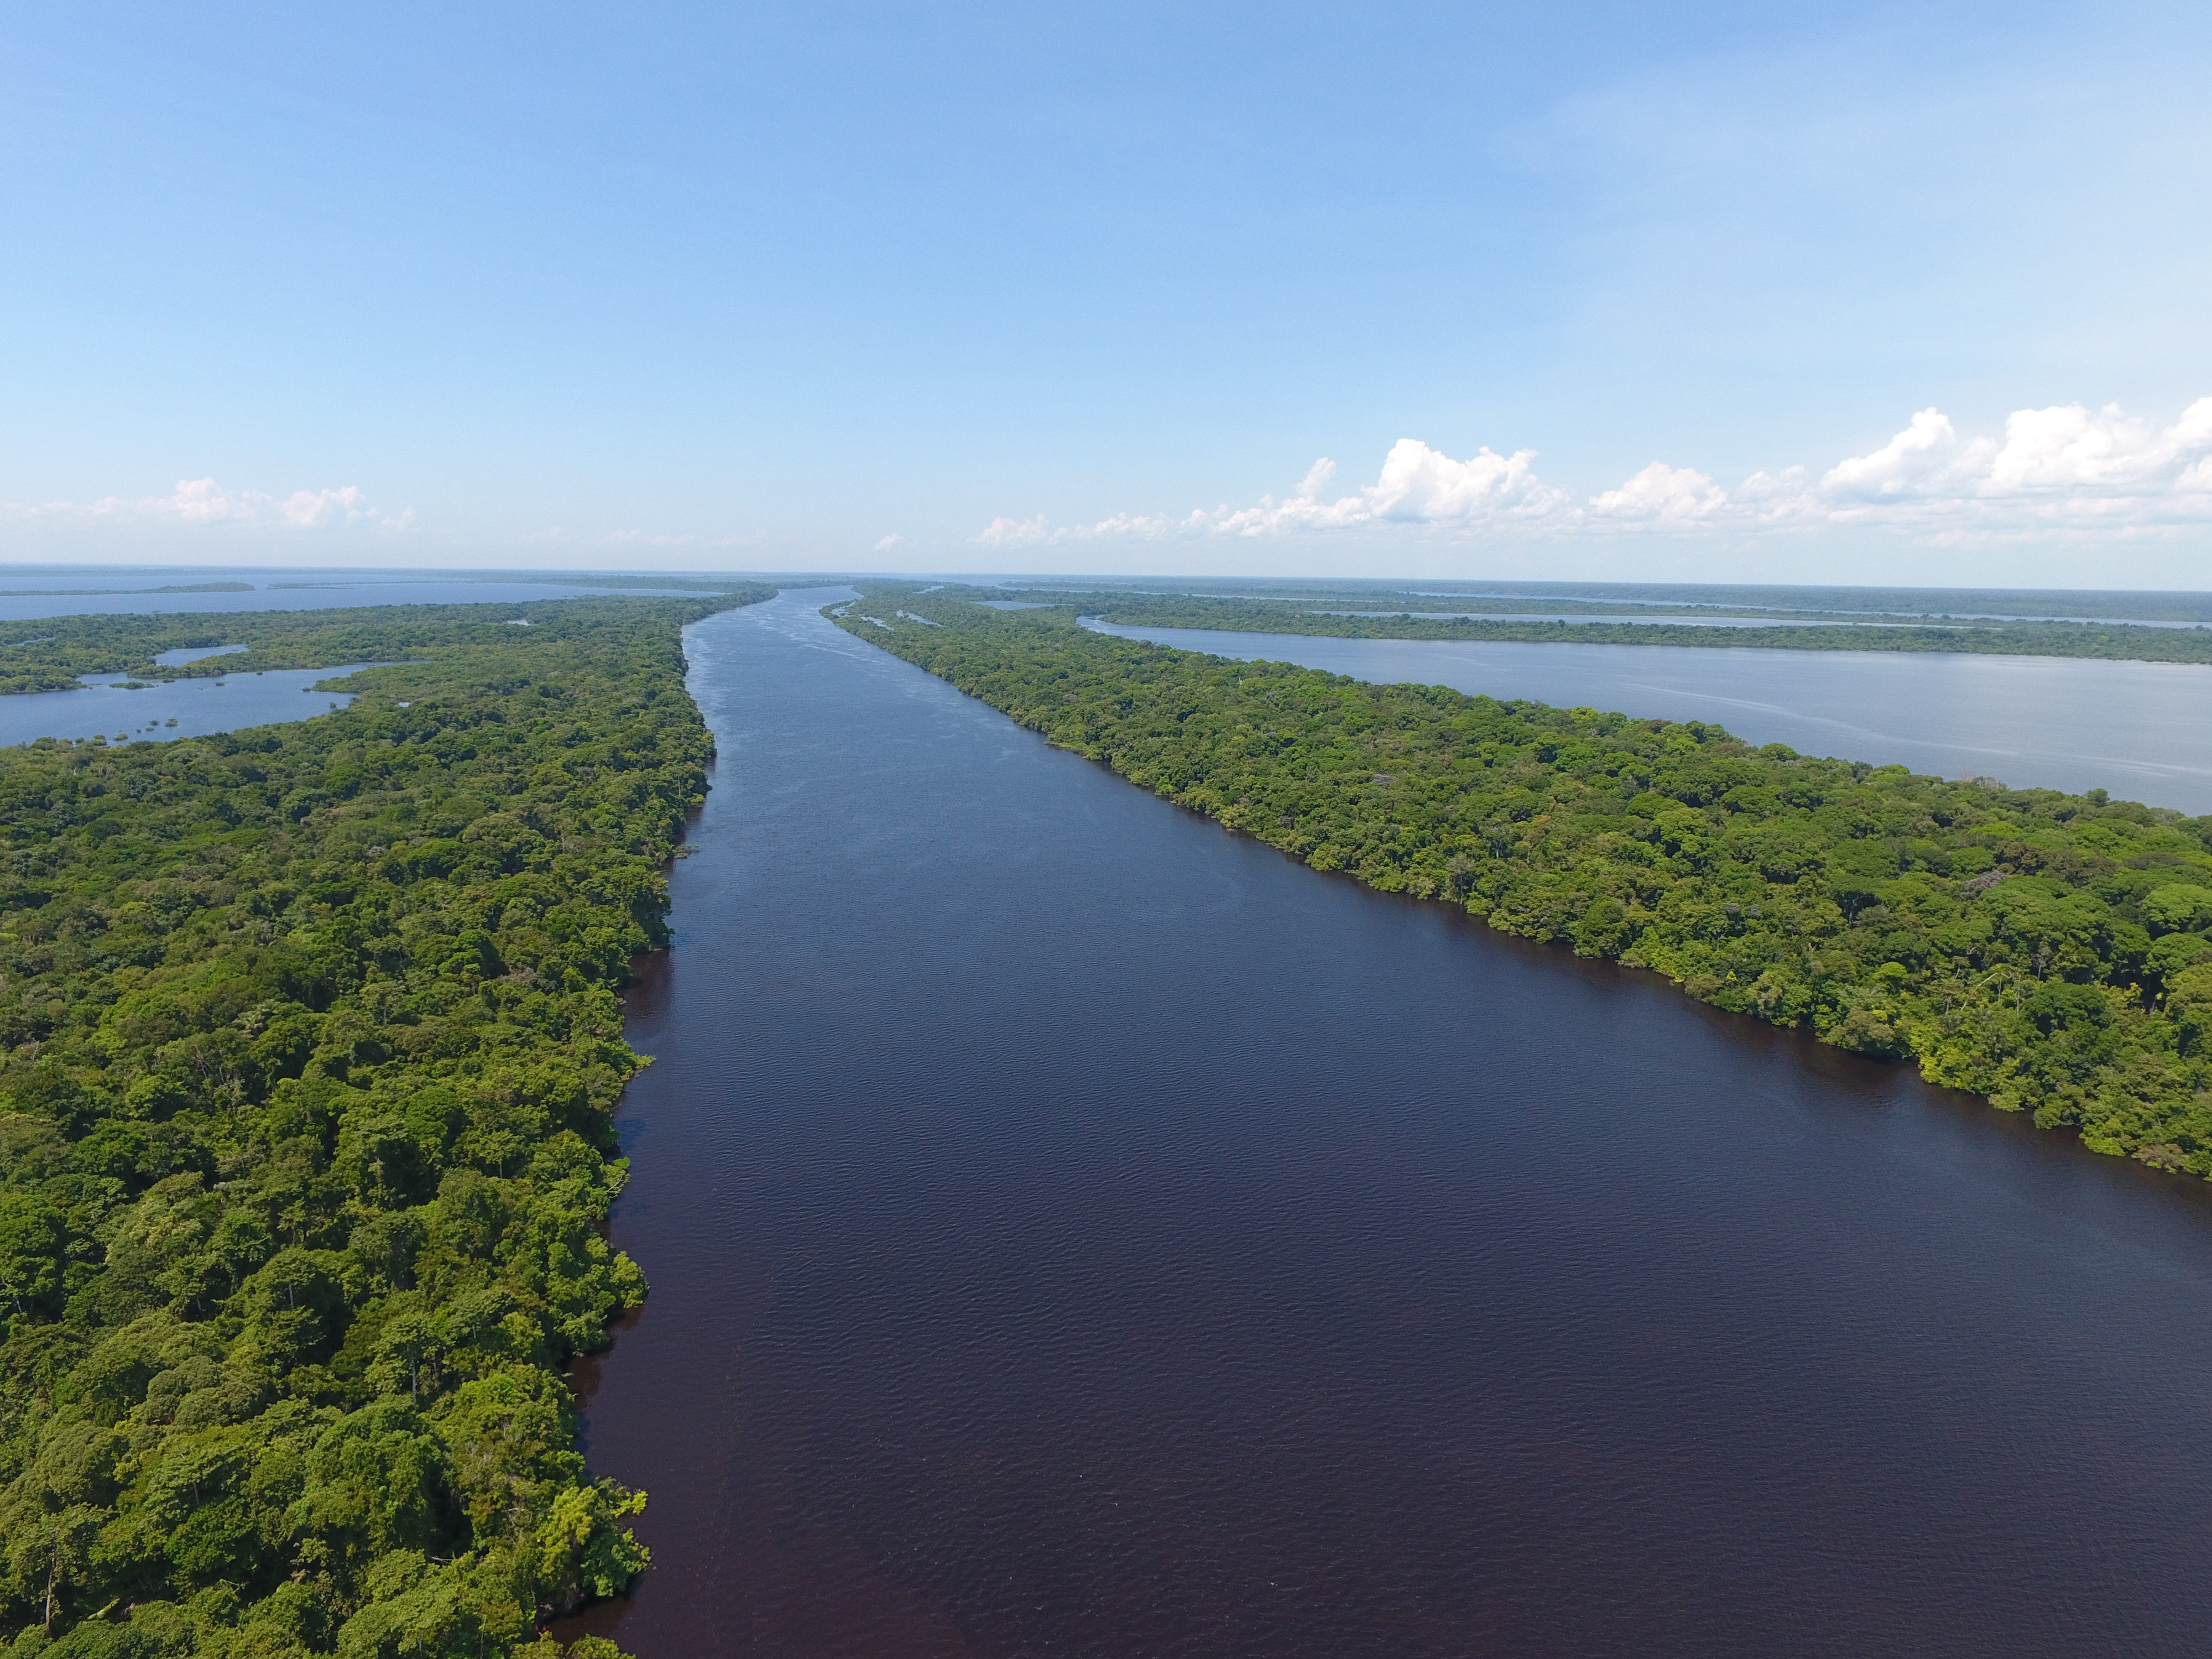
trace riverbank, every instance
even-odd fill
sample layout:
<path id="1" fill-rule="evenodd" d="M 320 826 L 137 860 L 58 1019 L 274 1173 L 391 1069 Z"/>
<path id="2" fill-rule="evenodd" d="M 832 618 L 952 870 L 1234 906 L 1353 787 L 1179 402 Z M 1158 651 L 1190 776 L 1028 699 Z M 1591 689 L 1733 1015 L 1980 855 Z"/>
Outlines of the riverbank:
<path id="1" fill-rule="evenodd" d="M 631 1170 L 611 1237 L 653 1277 L 653 1297 L 591 1370 L 583 1445 L 593 1469 L 652 1492 L 634 1526 L 654 1566 L 586 1624 L 638 1656 L 1082 1653 L 1104 1659 L 1463 1659 L 1473 1639 L 1490 1656 L 2058 1659 L 2108 1649 L 2180 1659 L 2203 1646 L 2195 1586 L 2212 1565 L 2212 1453 L 2175 1430 L 2203 1412 L 2212 1350 L 2212 1188 L 2079 1148 L 1912 1075 L 1690 1000 L 1664 981 L 1492 931 L 1463 913 L 1313 872 L 1085 760 L 817 614 L 832 595 L 786 594 L 690 629 L 690 690 L 718 741 L 714 786 L 671 878 L 678 939 L 627 1000 L 629 1042 L 653 1056 L 618 1115 Z"/>
<path id="2" fill-rule="evenodd" d="M 1662 973 L 1694 996 L 1875 1057 L 1913 1060 L 1925 1078 L 2079 1132 L 2090 1149 L 2212 1176 L 2212 822 L 2092 795 L 1997 788 L 1741 744 L 1722 728 L 1472 697 L 1432 687 L 1376 686 L 1279 664 L 1230 662 L 1084 630 L 1070 610 L 995 611 L 953 592 L 882 585 L 837 618 L 848 631 L 904 657 L 1131 780 L 1326 870 L 1343 870 L 1378 888 L 1462 907 L 1497 928 Z M 936 625 L 867 622 L 906 611 Z"/>
<path id="3" fill-rule="evenodd" d="M 767 592 L 531 605 L 526 629 L 455 606 L 312 617 L 88 619 L 55 653 L 173 648 L 178 629 L 252 643 L 258 653 L 416 658 L 358 677 L 354 706 L 299 724 L 125 748 L 44 744 L 0 752 L 0 1305 L 9 1318 L 0 1354 L 0 1618 L 59 1637 L 86 1620 L 126 1622 L 163 1652 L 512 1652 L 547 1614 L 617 1590 L 647 1559 L 627 1525 L 643 1497 L 586 1473 L 562 1368 L 645 1294 L 643 1275 L 602 1236 L 623 1177 L 611 1113 L 641 1059 L 624 1043 L 616 994 L 634 954 L 666 942 L 665 860 L 703 792 L 712 738 L 684 689 L 683 625 Z M 124 1651 L 70 1636 L 55 1650 Z"/>

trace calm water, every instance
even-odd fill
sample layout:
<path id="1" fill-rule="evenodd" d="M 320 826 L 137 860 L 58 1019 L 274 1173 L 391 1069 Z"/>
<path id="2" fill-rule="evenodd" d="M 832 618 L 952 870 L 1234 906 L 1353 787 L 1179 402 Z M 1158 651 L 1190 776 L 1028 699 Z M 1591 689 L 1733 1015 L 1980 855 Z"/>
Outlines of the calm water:
<path id="1" fill-rule="evenodd" d="M 245 611 L 319 610 L 368 605 L 484 603 L 515 605 L 611 592 L 640 593 L 648 590 L 591 586 L 586 578 L 573 585 L 523 581 L 477 574 L 442 575 L 435 572 L 283 570 L 264 568 L 94 567 L 0 567 L 0 623 L 93 614 L 216 614 Z M 223 581 L 247 582 L 246 592 L 161 592 L 159 587 Z"/>
<path id="2" fill-rule="evenodd" d="M 90 676 L 84 690 L 0 696 L 0 745 L 24 744 L 40 737 L 87 738 L 98 735 L 141 741 L 172 740 L 303 719 L 349 706 L 354 697 L 347 691 L 315 690 L 322 683 L 351 675 L 365 665 L 303 670 L 272 670 L 215 679 L 196 678 L 123 689 L 124 676 Z M 216 653 L 163 653 L 163 660 Z"/>
<path id="3" fill-rule="evenodd" d="M 1091 623 L 1102 631 L 1240 659 L 1294 662 L 1365 680 L 1441 684 L 1467 692 L 1717 723 L 1752 743 L 1782 742 L 1806 753 L 1887 763 L 1945 776 L 1992 775 L 2018 787 L 2106 788 L 2112 795 L 2198 814 L 2212 813 L 2212 665 L 1942 653 L 1842 653 L 1527 642 L 1361 640 Z"/>
<path id="4" fill-rule="evenodd" d="M 1546 622 L 1564 624 L 1651 624 L 1656 621 L 1670 625 L 1726 628 L 1863 626 L 1872 628 L 1894 628 L 1911 624 L 1889 622 L 1859 623 L 1835 617 L 1811 619 L 1751 616 L 1670 615 L 1656 618 L 1649 614 L 1554 613 L 1523 611 L 1326 611 L 1319 614 L 1340 617 L 1393 617 L 1408 615 L 1425 619 L 1529 623 Z"/>
<path id="5" fill-rule="evenodd" d="M 694 688 L 721 744 L 718 782 L 674 877 L 678 939 L 632 999 L 632 1040 L 659 1060 L 633 1086 L 622 1118 L 635 1172 L 614 1228 L 656 1285 L 639 1320 L 586 1375 L 592 1466 L 652 1491 L 641 1528 L 659 1561 L 635 1601 L 592 1616 L 645 1659 L 705 1656 L 1407 1659 L 1472 1655 L 1996 1656 L 2203 1653 L 2212 1516 L 2212 1212 L 2203 1187 L 2104 1158 L 1910 1078 L 1692 1005 L 1663 987 L 1314 873 L 1145 794 L 817 619 L 817 594 L 720 616 L 690 630 Z"/>

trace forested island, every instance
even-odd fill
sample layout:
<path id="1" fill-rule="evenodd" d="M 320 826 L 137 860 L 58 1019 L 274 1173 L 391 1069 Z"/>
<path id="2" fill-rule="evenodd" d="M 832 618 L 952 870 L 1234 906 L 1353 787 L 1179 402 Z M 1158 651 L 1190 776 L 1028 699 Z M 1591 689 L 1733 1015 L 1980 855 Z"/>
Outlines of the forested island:
<path id="1" fill-rule="evenodd" d="M 860 603 L 830 609 L 843 628 L 937 674 L 1062 746 L 1324 871 L 1343 871 L 1376 888 L 1463 908 L 1496 928 L 1666 975 L 1693 996 L 1870 1056 L 1915 1061 L 1923 1077 L 2077 1133 L 2089 1149 L 2212 1177 L 2212 821 L 2091 794 L 2011 789 L 1744 744 L 1719 727 L 1469 696 L 1437 687 L 1373 684 L 1281 663 L 1236 661 L 1102 635 L 1078 625 L 1079 605 L 1000 611 L 951 588 L 870 584 Z"/>
<path id="2" fill-rule="evenodd" d="M 1933 619 L 1905 612 L 1876 612 L 1847 621 L 1829 611 L 1772 607 L 1772 620 L 1728 626 L 1693 618 L 1736 614 L 1715 603 L 1650 607 L 1652 621 L 1561 620 L 1573 616 L 1617 616 L 1620 606 L 1585 598 L 1549 603 L 1519 596 L 1460 602 L 1465 608 L 1499 612 L 1527 611 L 1529 616 L 1465 617 L 1438 614 L 1455 606 L 1451 596 L 1353 590 L 1291 597 L 1011 586 L 941 590 L 979 599 L 1074 606 L 1081 614 L 1120 625 L 1222 629 L 1351 638 L 1516 641 L 1830 651 L 1934 652 L 2097 658 L 2212 665 L 2212 626 L 2158 626 L 2139 622 L 1952 617 Z"/>
<path id="3" fill-rule="evenodd" d="M 770 592 L 734 586 L 714 596 L 223 616 L 82 617 L 18 626 L 46 636 L 0 652 L 0 683 L 48 684 L 87 665 L 150 675 L 157 650 L 246 642 L 219 670 L 391 661 L 348 680 L 353 707 L 307 720 L 169 744 L 38 743 L 0 754 L 0 1597 L 15 1656 L 554 1656 L 545 1617 L 621 1589 L 647 1559 L 625 1523 L 643 1498 L 584 1472 L 563 1367 L 645 1295 L 639 1269 L 605 1243 L 602 1226 L 623 1178 L 611 1113 L 641 1059 L 624 1044 L 617 994 L 635 955 L 666 942 L 664 862 L 704 791 L 712 739 L 684 687 L 683 623 Z"/>
<path id="4" fill-rule="evenodd" d="M 29 637 L 0 641 L 0 694 L 78 690 L 85 674 L 125 674 L 150 684 L 191 678 L 218 678 L 270 669 L 314 668 L 438 652 L 458 644 L 503 639 L 487 629 L 537 626 L 539 619 L 570 614 L 550 608 L 559 601 L 533 601 L 517 605 L 419 605 L 208 614 L 97 614 L 8 624 Z M 167 666 L 155 660 L 161 654 L 225 646 L 247 647 L 223 656 Z"/>

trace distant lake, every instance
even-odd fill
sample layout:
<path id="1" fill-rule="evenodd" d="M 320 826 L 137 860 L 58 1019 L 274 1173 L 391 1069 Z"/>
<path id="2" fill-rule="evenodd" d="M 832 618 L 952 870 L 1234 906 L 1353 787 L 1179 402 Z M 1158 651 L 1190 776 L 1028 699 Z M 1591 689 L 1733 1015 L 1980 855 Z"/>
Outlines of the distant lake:
<path id="1" fill-rule="evenodd" d="M 356 673 L 367 664 L 304 670 L 271 670 L 219 678 L 191 678 L 124 690 L 124 676 L 88 677 L 85 690 L 0 696 L 0 746 L 21 744 L 42 737 L 85 738 L 99 736 L 138 741 L 172 740 L 307 718 L 351 705 L 352 693 L 313 690 L 321 682 Z M 164 661 L 219 653 L 212 652 L 163 653 Z"/>
<path id="2" fill-rule="evenodd" d="M 387 605 L 520 604 L 602 594 L 695 594 L 701 590 L 607 587 L 580 574 L 575 582 L 529 581 L 471 572 L 448 576 L 422 571 L 326 571 L 252 568 L 131 567 L 10 569 L 0 565 L 0 622 L 94 614 L 215 614 L 241 611 L 301 611 Z M 216 583 L 246 583 L 246 588 L 222 592 L 161 592 L 161 588 Z"/>
<path id="3" fill-rule="evenodd" d="M 2212 812 L 2212 666 L 2112 660 L 1921 653 L 1832 652 L 1539 642 L 1364 640 L 1091 623 L 1096 630 L 1236 659 L 1286 661 L 1372 682 L 1439 684 L 1471 694 L 1719 724 L 1751 744 L 1784 743 L 1803 753 L 1890 764 L 1948 777 L 1991 775 L 2017 787 L 2090 790 L 2200 815 Z"/>

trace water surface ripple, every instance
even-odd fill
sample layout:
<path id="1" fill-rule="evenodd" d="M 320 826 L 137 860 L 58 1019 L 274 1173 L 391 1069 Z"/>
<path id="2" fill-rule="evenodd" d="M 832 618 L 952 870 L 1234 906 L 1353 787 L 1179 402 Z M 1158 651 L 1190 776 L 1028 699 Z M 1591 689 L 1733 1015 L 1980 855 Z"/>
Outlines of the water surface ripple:
<path id="1" fill-rule="evenodd" d="M 1911 1078 L 1694 1005 L 1651 979 L 1496 937 L 1474 923 L 1316 874 L 1147 795 L 820 621 L 803 592 L 692 629 L 693 686 L 721 743 L 718 783 L 675 879 L 678 939 L 633 999 L 633 1040 L 657 1057 L 623 1109 L 635 1175 L 614 1225 L 656 1286 L 641 1317 L 586 1374 L 591 1464 L 653 1492 L 641 1529 L 659 1560 L 635 1602 L 593 1617 L 639 1655 L 1395 1658 L 1473 1655 L 2180 1655 L 2206 1649 L 2200 1589 L 2212 1565 L 2212 1214 L 2200 1187 L 2105 1158 Z"/>

